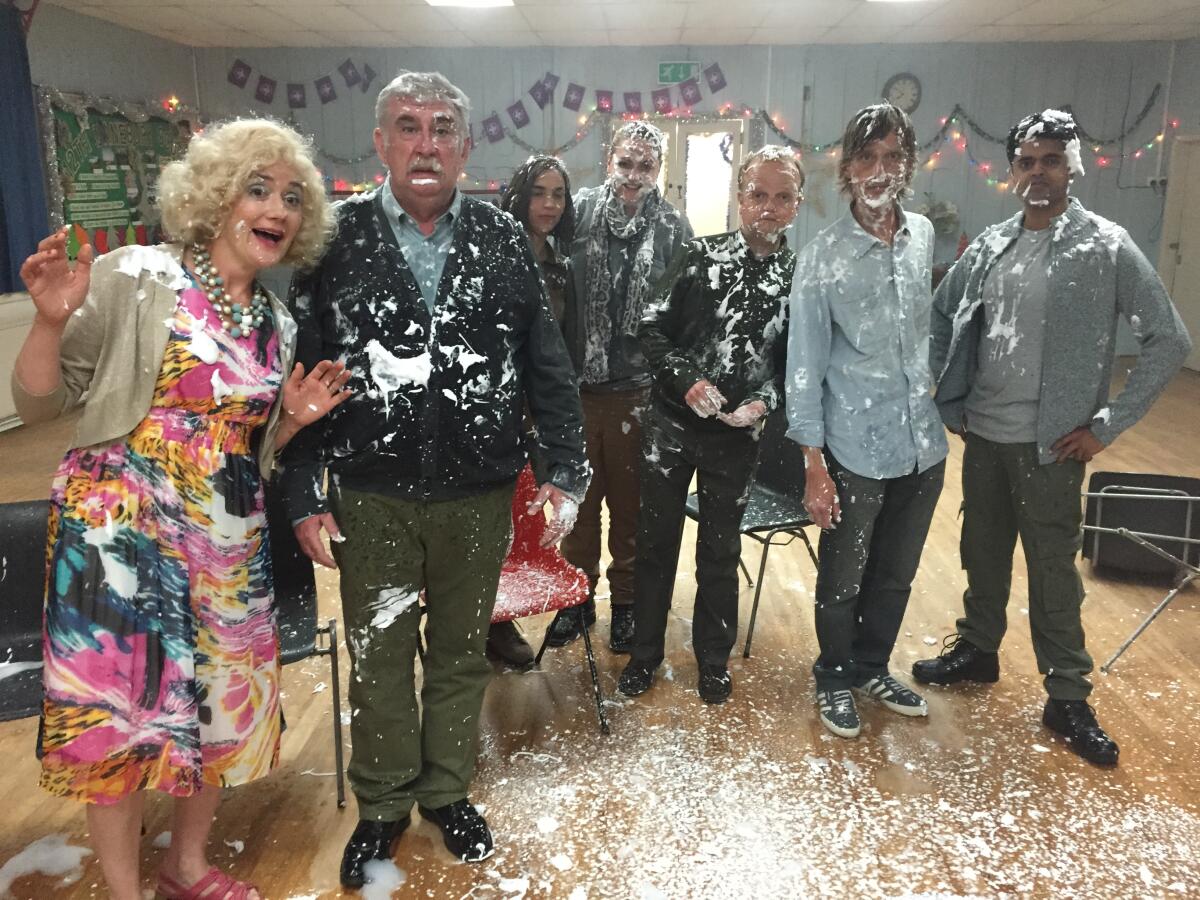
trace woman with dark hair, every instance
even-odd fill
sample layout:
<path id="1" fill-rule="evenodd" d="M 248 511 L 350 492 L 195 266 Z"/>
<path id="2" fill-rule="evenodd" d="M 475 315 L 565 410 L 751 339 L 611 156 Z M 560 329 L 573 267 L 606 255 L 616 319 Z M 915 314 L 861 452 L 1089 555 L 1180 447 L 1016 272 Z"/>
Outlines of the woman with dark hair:
<path id="1" fill-rule="evenodd" d="M 571 286 L 568 251 L 574 235 L 574 213 L 568 172 L 559 158 L 546 155 L 536 155 L 530 157 L 514 174 L 501 199 L 501 208 L 515 217 L 526 229 L 544 280 L 555 317 L 561 325 L 566 322 L 568 292 Z M 568 346 L 574 362 L 575 347 L 568 338 Z"/>
<path id="2" fill-rule="evenodd" d="M 514 216 L 526 231 L 545 286 L 553 315 L 563 329 L 573 364 L 578 369 L 577 348 L 582 345 L 567 336 L 568 322 L 580 322 L 574 314 L 574 292 L 568 252 L 574 235 L 574 215 L 568 172 L 560 159 L 548 155 L 535 155 L 528 158 L 514 174 L 501 198 L 500 207 Z M 487 652 L 490 659 L 506 666 L 522 669 L 532 666 L 535 654 L 513 621 L 492 624 L 489 630 Z M 520 517 L 526 504 L 514 499 L 514 533 L 520 535 Z M 521 476 L 517 496 L 522 496 L 520 487 L 533 480 L 528 466 Z"/>

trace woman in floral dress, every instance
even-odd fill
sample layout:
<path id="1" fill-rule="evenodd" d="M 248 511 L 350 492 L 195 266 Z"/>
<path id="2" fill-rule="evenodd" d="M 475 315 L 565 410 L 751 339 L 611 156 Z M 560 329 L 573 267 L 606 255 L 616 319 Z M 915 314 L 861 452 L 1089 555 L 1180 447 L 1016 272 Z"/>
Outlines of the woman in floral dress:
<path id="1" fill-rule="evenodd" d="M 165 229 L 181 242 L 155 247 L 127 246 L 94 260 L 91 246 L 82 247 L 73 271 L 66 260 L 66 229 L 45 239 L 21 269 L 37 313 L 14 370 L 13 394 L 25 423 L 49 419 L 83 403 L 76 435 L 53 481 L 48 542 L 48 577 L 43 645 L 45 701 L 38 743 L 43 788 L 86 803 L 89 828 L 112 898 L 140 898 L 139 845 L 144 791 L 157 790 L 176 797 L 171 845 L 157 880 L 164 898 L 255 898 L 258 892 L 210 865 L 204 851 L 221 790 L 266 775 L 278 761 L 280 731 L 278 646 L 262 483 L 278 450 L 299 430 L 346 399 L 344 367 L 324 360 L 307 375 L 293 360 L 295 327 L 284 306 L 255 281 L 259 271 L 275 264 L 315 262 L 333 221 L 309 148 L 293 130 L 267 120 L 240 120 L 213 127 L 193 139 L 184 158 L 165 168 L 158 188 Z"/>

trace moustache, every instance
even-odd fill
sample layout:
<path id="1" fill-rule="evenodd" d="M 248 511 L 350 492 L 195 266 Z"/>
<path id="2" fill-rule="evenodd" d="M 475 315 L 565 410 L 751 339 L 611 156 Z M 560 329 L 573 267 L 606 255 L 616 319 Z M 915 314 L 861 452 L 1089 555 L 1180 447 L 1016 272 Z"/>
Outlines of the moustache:
<path id="1" fill-rule="evenodd" d="M 439 173 L 443 173 L 443 168 L 440 162 L 435 158 L 418 157 L 412 160 L 407 167 L 408 172 L 419 170 L 428 171 Z"/>

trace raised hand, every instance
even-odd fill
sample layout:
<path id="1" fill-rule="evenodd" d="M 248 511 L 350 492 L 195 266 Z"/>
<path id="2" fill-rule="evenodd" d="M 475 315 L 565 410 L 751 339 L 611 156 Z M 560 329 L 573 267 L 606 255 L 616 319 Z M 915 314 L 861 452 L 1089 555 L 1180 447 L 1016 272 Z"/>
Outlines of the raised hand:
<path id="1" fill-rule="evenodd" d="M 67 227 L 65 227 L 39 242 L 37 251 L 26 259 L 20 270 L 20 275 L 30 294 L 36 309 L 35 319 L 53 327 L 62 327 L 73 313 L 84 303 L 90 283 L 90 269 L 95 257 L 91 244 L 84 244 L 79 253 L 74 270 L 69 263 L 66 250 Z"/>
<path id="2" fill-rule="evenodd" d="M 351 396 L 353 392 L 344 387 L 353 375 L 342 362 L 322 360 L 306 376 L 302 364 L 297 362 L 283 387 L 283 409 L 288 421 L 297 430 L 319 419 Z"/>

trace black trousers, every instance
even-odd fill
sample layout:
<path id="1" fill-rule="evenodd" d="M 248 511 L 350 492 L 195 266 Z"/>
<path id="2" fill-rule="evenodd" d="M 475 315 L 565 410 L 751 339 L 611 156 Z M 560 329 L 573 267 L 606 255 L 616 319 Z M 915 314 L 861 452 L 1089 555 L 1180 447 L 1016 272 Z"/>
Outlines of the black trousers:
<path id="1" fill-rule="evenodd" d="M 924 471 L 890 479 L 871 479 L 849 472 L 827 452 L 826 462 L 837 489 L 842 517 L 836 528 L 822 533 L 819 545 L 815 621 L 820 654 L 812 669 L 818 690 L 845 689 L 862 680 L 888 672 L 888 663 L 906 608 L 930 524 L 944 480 L 945 461 Z"/>
<path id="2" fill-rule="evenodd" d="M 687 493 L 694 472 L 697 476 L 700 518 L 695 556 L 697 585 L 693 617 L 693 648 L 699 664 L 725 666 L 738 634 L 738 561 L 741 550 L 740 526 L 748 495 L 747 487 L 757 461 L 758 441 L 750 429 L 700 427 L 652 403 L 644 424 L 644 452 L 640 475 L 641 493 L 635 571 L 635 633 L 632 659 L 655 667 L 664 659 L 666 626 L 670 608 L 681 542 Z"/>

